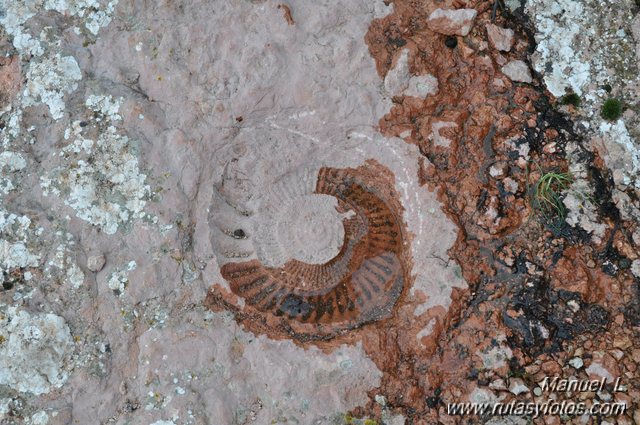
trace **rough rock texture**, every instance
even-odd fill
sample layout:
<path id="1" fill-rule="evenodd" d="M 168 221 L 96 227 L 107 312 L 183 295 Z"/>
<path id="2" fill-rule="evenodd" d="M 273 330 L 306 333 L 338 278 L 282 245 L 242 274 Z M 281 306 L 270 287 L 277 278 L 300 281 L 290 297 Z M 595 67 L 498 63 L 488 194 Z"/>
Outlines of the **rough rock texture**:
<path id="1" fill-rule="evenodd" d="M 201 306 L 209 289 L 225 298 L 235 284 L 221 267 L 238 262 L 233 252 L 243 256 L 244 242 L 254 241 L 258 257 L 272 268 L 296 261 L 320 266 L 336 257 L 342 248 L 355 243 L 353 258 L 367 259 L 361 265 L 362 289 L 337 300 L 332 314 L 326 305 L 315 307 L 315 323 L 355 304 L 369 306 L 363 320 L 345 320 L 352 328 L 400 315 L 414 346 L 433 335 L 426 325 L 451 306 L 453 288 L 466 286 L 455 265 L 445 260 L 456 238 L 456 225 L 444 214 L 434 192 L 418 183 L 420 163 L 418 148 L 379 134 L 375 126 L 391 102 L 363 40 L 371 20 L 390 10 L 380 2 L 315 3 L 284 8 L 275 2 L 212 3 L 208 2 L 161 2 L 151 7 L 145 2 L 36 1 L 27 3 L 4 2 L 1 22 L 6 32 L 7 70 L 3 77 L 2 196 L 0 263 L 4 289 L 2 303 L 32 311 L 32 321 L 54 318 L 69 327 L 64 337 L 44 336 L 36 345 L 47 368 L 30 378 L 22 362 L 7 370 L 4 414 L 47 423 L 208 423 L 215 417 L 224 423 L 340 420 L 348 410 L 367 404 L 367 392 L 379 386 L 385 363 L 367 356 L 386 330 L 363 327 L 370 336 L 339 335 L 320 349 L 268 338 L 289 339 L 282 327 L 296 323 L 292 297 L 304 288 L 303 282 L 290 281 L 291 296 L 275 298 L 276 307 L 290 314 L 280 325 L 242 319 L 252 301 L 246 293 L 210 313 Z M 320 195 L 320 174 L 329 169 L 359 170 L 364 195 L 349 205 L 344 187 L 352 178 L 348 173 L 334 176 L 335 189 Z M 394 252 L 393 295 L 383 304 L 371 300 L 380 289 L 366 282 L 387 271 L 385 250 L 374 252 L 375 243 Z M 0 361 L 5 368 L 14 356 L 28 356 L 31 348 L 16 343 L 17 320 L 5 330 Z M 410 75 L 400 89 L 419 99 L 437 92 L 436 78 Z M 306 196 L 299 202 L 293 192 L 296 169 L 312 169 Z M 374 230 L 383 221 L 375 215 L 388 203 L 393 227 Z M 320 276 L 303 274 L 313 289 L 328 283 Z M 50 400 L 37 396 L 67 381 Z M 371 206 L 370 194 L 375 186 L 382 203 Z M 349 260 L 344 271 L 359 270 Z M 24 70 L 24 88 L 20 90 L 20 69 Z M 331 274 L 337 285 L 343 275 Z M 35 420 L 27 417 L 45 409 Z"/>
<path id="2" fill-rule="evenodd" d="M 431 74 L 439 80 L 438 93 L 419 101 L 406 96 L 396 96 L 392 110 L 381 121 L 381 130 L 388 135 L 397 135 L 420 147 L 420 151 L 429 161 L 420 176 L 424 184 L 437 187 L 448 212 L 458 220 L 464 235 L 452 252 L 473 292 L 469 303 L 458 317 L 450 319 L 456 327 L 445 327 L 442 339 L 427 348 L 437 354 L 437 361 L 431 361 L 426 379 L 419 371 L 404 371 L 405 382 L 415 379 L 413 402 L 393 397 L 391 403 L 418 406 L 417 423 L 462 423 L 446 415 L 446 403 L 463 399 L 480 401 L 541 400 L 550 395 L 532 390 L 545 376 L 569 376 L 575 372 L 564 369 L 565 357 L 595 349 L 611 350 L 616 331 L 637 339 L 637 287 L 629 273 L 630 259 L 636 258 L 632 238 L 635 222 L 619 222 L 612 205 L 612 182 L 604 165 L 567 116 L 563 115 L 544 87 L 528 69 L 529 32 L 517 23 L 526 21 L 521 7 L 515 16 L 493 19 L 499 2 L 485 2 L 476 6 L 479 12 L 474 26 L 464 40 L 432 35 L 429 29 L 416 24 L 415 16 L 431 10 L 421 11 L 414 2 L 394 2 L 394 14 L 373 23 L 367 38 L 381 77 L 394 72 L 394 65 L 406 55 L 407 70 L 415 74 Z M 484 28 L 493 23 L 514 28 L 514 44 L 507 54 L 493 47 Z M 566 191 L 553 186 L 553 193 L 562 201 L 550 210 L 538 183 L 552 175 L 569 176 Z M 513 83 L 500 72 L 510 62 L 519 70 L 510 76 L 527 84 Z M 526 377 L 515 395 L 506 390 L 515 375 Z M 537 418 L 533 423 L 555 423 L 559 418 Z M 636 366 L 618 373 L 628 377 L 635 376 Z M 462 347 L 476 347 L 469 354 Z M 630 352 L 615 354 L 622 359 Z M 628 394 L 639 394 L 636 386 Z"/>
<path id="3" fill-rule="evenodd" d="M 636 48 L 640 25 L 635 3 L 630 1 L 615 3 L 621 7 L 609 8 L 610 2 L 563 0 L 559 2 L 542 0 L 527 1 L 526 10 L 536 24 L 536 38 L 538 45 L 532 59 L 535 69 L 542 74 L 549 91 L 557 97 L 573 92 L 580 96 L 581 106 L 570 111 L 576 118 L 579 127 L 591 140 L 598 153 L 612 173 L 616 185 L 613 195 L 617 207 L 626 219 L 639 220 L 640 205 L 636 201 L 640 188 L 637 176 L 640 169 L 640 148 L 637 140 L 640 135 L 640 118 L 638 114 L 638 76 L 636 71 L 640 52 Z M 609 122 L 602 118 L 600 110 L 605 101 L 617 97 L 625 106 L 626 112 L 619 119 Z"/>
<path id="4" fill-rule="evenodd" d="M 640 416 L 640 319 L 637 92 L 638 49 L 631 35 L 640 33 L 637 11 L 632 2 L 554 1 L 425 0 L 309 2 L 170 0 L 33 0 L 24 2 L 0 0 L 0 281 L 0 422 L 11 424 L 355 424 L 560 423 L 561 417 L 459 417 L 448 414 L 446 403 L 568 400 L 574 395 L 543 391 L 540 383 L 546 376 L 621 378 L 626 390 L 581 394 L 587 404 L 613 399 L 628 404 L 626 413 L 605 418 L 573 417 L 571 422 L 631 423 Z M 622 98 L 625 114 L 611 122 L 601 118 L 600 107 L 608 97 Z M 540 181 L 551 175 L 563 179 L 541 192 Z"/>

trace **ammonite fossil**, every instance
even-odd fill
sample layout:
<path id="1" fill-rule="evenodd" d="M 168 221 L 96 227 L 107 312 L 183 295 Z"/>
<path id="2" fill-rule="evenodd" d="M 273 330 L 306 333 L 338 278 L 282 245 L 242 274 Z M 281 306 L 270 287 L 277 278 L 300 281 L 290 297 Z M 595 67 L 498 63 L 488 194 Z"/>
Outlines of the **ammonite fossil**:
<path id="1" fill-rule="evenodd" d="M 244 301 L 244 307 L 236 306 L 219 294 L 210 294 L 209 303 L 217 302 L 238 313 L 251 316 L 251 320 L 286 329 L 291 336 L 299 335 L 308 338 L 330 338 L 342 332 L 389 316 L 408 279 L 406 245 L 402 214 L 391 172 L 373 160 L 360 167 L 339 169 L 326 167 L 299 170 L 282 177 L 266 192 L 257 196 L 237 194 L 244 190 L 241 182 L 225 179 L 215 192 L 210 213 L 212 239 L 224 279 L 228 280 L 232 293 Z"/>

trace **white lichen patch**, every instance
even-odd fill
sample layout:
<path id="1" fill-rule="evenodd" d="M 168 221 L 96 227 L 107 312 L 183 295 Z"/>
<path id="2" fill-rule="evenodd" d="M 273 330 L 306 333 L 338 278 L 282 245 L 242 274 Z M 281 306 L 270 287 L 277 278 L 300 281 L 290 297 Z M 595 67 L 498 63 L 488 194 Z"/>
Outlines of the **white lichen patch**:
<path id="1" fill-rule="evenodd" d="M 582 179 L 574 182 L 567 192 L 563 202 L 568 211 L 565 221 L 571 226 L 576 227 L 580 227 L 588 233 L 593 235 L 595 243 L 599 243 L 607 230 L 607 226 L 598 220 L 597 208 L 592 201 L 588 192 L 590 188 L 587 180 Z"/>
<path id="2" fill-rule="evenodd" d="M 73 345 L 70 331 L 63 318 L 53 314 L 31 314 L 23 310 L 19 310 L 15 307 L 9 307 L 4 311 L 0 313 L 0 334 L 4 338 L 0 346 L 0 384 L 8 386 L 20 392 L 28 392 L 38 395 L 47 393 L 53 388 L 59 388 L 65 383 L 68 377 L 67 364 L 73 349 Z"/>
<path id="3" fill-rule="evenodd" d="M 7 172 L 13 172 L 21 170 L 26 166 L 26 162 L 20 154 L 13 152 L 4 151 L 0 153 L 0 170 Z"/>
<path id="4" fill-rule="evenodd" d="M 106 1 L 90 0 L 30 0 L 26 1 L 11 1 L 1 2 L 5 13 L 0 19 L 0 23 L 13 38 L 14 47 L 21 53 L 39 56 L 46 52 L 42 45 L 46 43 L 46 34 L 40 34 L 37 39 L 25 29 L 25 24 L 39 12 L 54 11 L 68 17 L 75 17 L 80 20 L 79 24 L 85 27 L 91 34 L 96 35 L 100 29 L 107 26 L 111 21 L 114 9 L 119 0 Z"/>
<path id="5" fill-rule="evenodd" d="M 64 98 L 64 94 L 74 91 L 77 87 L 77 82 L 82 79 L 82 73 L 75 59 L 71 56 L 63 56 L 57 54 L 50 57 L 46 58 L 40 62 L 31 63 L 27 75 L 27 83 L 23 95 L 24 95 L 23 102 L 24 106 L 29 106 L 44 102 L 48 107 L 52 118 L 57 120 L 62 118 L 65 107 Z"/>
<path id="6" fill-rule="evenodd" d="M 15 48 L 20 52 L 24 54 L 30 54 L 36 56 L 42 55 L 43 51 L 39 41 L 33 38 L 30 33 L 24 32 L 24 26 L 25 22 L 35 15 L 36 9 L 36 2 L 32 1 L 6 1 L 1 3 L 5 13 L 0 18 L 0 23 L 8 34 L 13 37 L 13 43 Z"/>
<path id="7" fill-rule="evenodd" d="M 75 16 L 83 19 L 84 25 L 93 35 L 97 35 L 100 28 L 105 27 L 111 22 L 111 16 L 119 0 L 115 0 L 107 2 L 94 0 L 46 0 L 44 6 L 46 10 L 54 10 L 66 16 Z"/>
<path id="8" fill-rule="evenodd" d="M 49 422 L 49 417 L 47 413 L 43 411 L 41 411 L 34 414 L 28 419 L 27 424 L 32 425 L 47 425 Z"/>
<path id="9" fill-rule="evenodd" d="M 588 179 L 588 174 L 587 165 L 579 160 L 581 151 L 578 145 L 572 142 L 566 145 L 566 153 L 569 160 L 569 171 L 572 180 L 571 185 L 564 192 L 564 197 L 563 202 L 567 210 L 565 221 L 571 226 L 581 228 L 593 236 L 595 242 L 600 243 L 607 229 L 606 225 L 600 221 L 597 212 L 597 207 L 594 201 L 594 191 Z"/>
<path id="10" fill-rule="evenodd" d="M 125 289 L 129 282 L 129 273 L 137 268 L 137 263 L 134 261 L 130 261 L 124 268 L 116 270 L 110 274 L 107 281 L 108 287 L 119 295 L 123 294 Z"/>
<path id="11" fill-rule="evenodd" d="M 89 95 L 85 103 L 87 107 L 94 111 L 99 112 L 108 119 L 112 121 L 117 121 L 122 119 L 119 113 L 121 105 L 121 100 L 114 99 L 112 96 L 107 96 L 97 95 L 91 94 L 93 95 Z"/>
<path id="12" fill-rule="evenodd" d="M 18 137 L 21 132 L 21 127 L 20 123 L 22 118 L 22 112 L 20 109 L 7 111 L 6 124 L 5 128 L 0 130 L 0 139 L 2 143 L 2 150 L 8 150 L 12 147 L 12 142 Z"/>
<path id="13" fill-rule="evenodd" d="M 526 10 L 536 26 L 536 51 L 532 56 L 533 67 L 544 76 L 544 82 L 551 93 L 558 98 L 569 92 L 574 92 L 581 96 L 584 104 L 582 109 L 587 116 L 599 116 L 591 106 L 599 106 L 602 99 L 608 95 L 601 87 L 606 83 L 614 87 L 636 79 L 633 38 L 630 36 L 633 14 L 630 9 L 632 2 L 620 2 L 616 0 L 528 0 Z"/>
<path id="14" fill-rule="evenodd" d="M 613 199 L 625 219 L 640 219 L 640 206 L 634 199 L 638 198 L 640 163 L 640 146 L 637 141 L 640 118 L 638 112 L 637 86 L 640 82 L 638 71 L 638 57 L 640 53 L 632 36 L 637 28 L 633 2 L 612 0 L 528 0 L 526 10 L 536 27 L 536 51 L 532 58 L 533 67 L 543 75 L 547 87 L 554 96 L 560 97 L 570 92 L 576 93 L 581 101 L 578 107 L 560 107 L 581 120 L 579 127 L 590 138 L 612 174 L 615 185 Z M 568 222 L 596 235 L 602 230 L 595 213 L 595 208 L 588 207 L 576 197 L 568 196 L 564 203 L 569 208 Z M 608 122 L 602 116 L 602 105 L 609 99 L 617 99 L 627 111 L 620 117 Z M 580 163 L 579 155 L 572 158 L 573 165 Z"/>
<path id="15" fill-rule="evenodd" d="M 8 151 L 0 151 L 0 197 L 7 194 L 16 188 L 15 183 L 13 178 L 13 174 L 25 168 L 26 166 L 26 161 L 19 153 Z"/>
<path id="16" fill-rule="evenodd" d="M 622 186 L 634 186 L 640 190 L 640 149 L 633 142 L 627 130 L 625 123 L 621 120 L 618 120 L 614 123 L 606 122 L 601 123 L 599 129 L 605 145 L 609 153 L 614 155 L 608 155 L 605 160 L 610 168 L 614 170 L 613 177 L 616 184 Z M 619 173 L 614 171 L 619 169 Z"/>
<path id="17" fill-rule="evenodd" d="M 583 2 L 574 0 L 532 0 L 527 2 L 527 10 L 535 20 L 537 49 L 532 58 L 533 65 L 537 71 L 544 74 L 544 80 L 550 92 L 555 96 L 563 96 L 567 88 L 581 95 L 583 87 L 589 80 L 591 68 L 589 62 L 580 56 L 574 47 L 574 43 L 579 43 L 578 37 L 586 32 L 591 34 L 594 28 L 584 28 L 584 11 Z"/>
<path id="18" fill-rule="evenodd" d="M 37 265 L 39 258 L 37 255 L 31 254 L 25 245 L 20 242 L 14 243 L 10 243 L 4 240 L 0 240 L 0 272 L 6 272 L 12 269 L 19 268 L 32 267 Z"/>
<path id="19" fill-rule="evenodd" d="M 4 210 L 0 209 L 0 280 L 4 280 L 4 275 L 9 274 L 12 270 L 38 266 L 40 258 L 38 254 L 32 253 L 27 246 L 31 221 L 28 217 L 11 214 Z"/>
<path id="20" fill-rule="evenodd" d="M 74 289 L 78 289 L 84 282 L 85 274 L 76 263 L 72 257 L 72 252 L 70 248 L 75 244 L 72 234 L 67 234 L 67 241 L 58 245 L 52 258 L 47 264 L 45 268 L 45 275 L 47 279 L 52 280 L 56 275 L 61 278 L 62 281 Z"/>
<path id="21" fill-rule="evenodd" d="M 97 114 L 96 121 L 102 126 L 96 141 L 83 136 L 84 129 L 77 120 L 65 133 L 65 138 L 71 142 L 63 148 L 62 160 L 63 164 L 51 173 L 40 180 L 44 195 L 65 196 L 65 204 L 75 210 L 78 217 L 98 227 L 107 234 L 114 234 L 120 226 L 136 218 L 145 218 L 144 207 L 151 193 L 150 186 L 145 184 L 146 175 L 139 172 L 138 158 L 133 153 L 128 136 L 122 135 L 112 123 L 121 117 L 117 114 L 121 103 L 108 96 L 90 96 L 86 102 L 87 106 Z"/>

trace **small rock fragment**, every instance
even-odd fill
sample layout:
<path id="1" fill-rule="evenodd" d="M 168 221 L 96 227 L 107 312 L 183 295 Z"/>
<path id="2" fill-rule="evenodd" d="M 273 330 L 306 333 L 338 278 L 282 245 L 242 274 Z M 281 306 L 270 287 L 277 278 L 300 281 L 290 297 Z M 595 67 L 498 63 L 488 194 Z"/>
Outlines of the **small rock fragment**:
<path id="1" fill-rule="evenodd" d="M 514 31 L 510 29 L 500 27 L 496 25 L 492 24 L 486 24 L 487 32 L 489 40 L 495 49 L 502 51 L 509 52 L 513 44 L 514 35 Z"/>
<path id="2" fill-rule="evenodd" d="M 468 35 L 472 27 L 477 14 L 476 9 L 467 9 L 447 10 L 438 8 L 430 14 L 427 21 L 427 25 L 432 31 L 446 35 L 457 35 L 464 36 Z"/>
<path id="3" fill-rule="evenodd" d="M 549 360 L 543 363 L 541 368 L 544 373 L 549 376 L 557 376 L 561 373 L 562 369 L 558 363 L 552 360 Z"/>
<path id="4" fill-rule="evenodd" d="M 611 394 L 606 391 L 597 391 L 597 395 L 600 400 L 602 400 L 606 402 L 608 402 L 612 400 L 612 398 Z"/>
<path id="5" fill-rule="evenodd" d="M 509 193 L 515 193 L 518 191 L 519 187 L 518 183 L 514 180 L 508 177 L 503 180 L 503 182 L 505 190 Z"/>
<path id="6" fill-rule="evenodd" d="M 500 180 L 506 176 L 509 170 L 509 164 L 504 161 L 498 161 L 489 168 L 489 173 L 492 178 Z"/>
<path id="7" fill-rule="evenodd" d="M 90 271 L 95 272 L 99 272 L 104 266 L 106 262 L 105 256 L 101 254 L 100 255 L 96 255 L 90 256 L 87 260 L 87 267 Z"/>
<path id="8" fill-rule="evenodd" d="M 489 388 L 493 390 L 506 390 L 507 388 L 505 383 L 503 379 L 497 379 L 489 384 Z"/>
<path id="9" fill-rule="evenodd" d="M 450 147 L 452 140 L 442 135 L 440 132 L 442 129 L 451 128 L 456 128 L 457 124 L 455 122 L 441 121 L 437 121 L 432 124 L 432 133 L 431 138 L 433 141 L 435 146 Z"/>
<path id="10" fill-rule="evenodd" d="M 575 369 L 579 369 L 583 367 L 583 360 L 579 357 L 575 357 L 568 361 L 568 363 Z"/>
<path id="11" fill-rule="evenodd" d="M 631 267 L 631 271 L 634 276 L 640 278 L 640 259 L 637 259 L 633 261 Z"/>
<path id="12" fill-rule="evenodd" d="M 389 70 L 384 80 L 384 87 L 388 94 L 392 96 L 401 94 L 408 86 L 409 81 L 411 77 L 409 72 L 408 55 L 408 50 L 404 49 L 400 54 L 394 67 Z"/>
<path id="13" fill-rule="evenodd" d="M 571 309 L 574 313 L 579 311 L 580 310 L 580 306 L 578 302 L 574 300 L 570 300 L 567 304 Z"/>
<path id="14" fill-rule="evenodd" d="M 519 60 L 515 60 L 509 62 L 502 67 L 502 72 L 513 81 L 527 83 L 531 83 L 533 80 L 529 69 L 525 62 Z"/>
<path id="15" fill-rule="evenodd" d="M 590 366 L 585 370 L 591 379 L 600 379 L 604 378 L 611 382 L 618 376 L 620 375 L 617 362 L 611 355 L 596 352 L 594 354 L 594 358 Z"/>
<path id="16" fill-rule="evenodd" d="M 438 81 L 433 75 L 427 74 L 428 75 L 412 76 L 409 80 L 408 87 L 403 94 L 407 96 L 417 97 L 420 98 L 424 98 L 430 95 L 435 95 L 438 91 Z"/>
<path id="17" fill-rule="evenodd" d="M 504 93 L 507 89 L 507 86 L 505 82 L 502 78 L 496 78 L 492 81 L 492 85 L 493 89 L 500 93 Z"/>
<path id="18" fill-rule="evenodd" d="M 609 353 L 615 360 L 619 361 L 624 357 L 624 353 L 623 351 L 618 349 L 613 349 L 615 350 L 610 350 Z"/>
<path id="19" fill-rule="evenodd" d="M 512 379 L 509 387 L 509 391 L 514 394 L 517 395 L 524 393 L 529 392 L 529 389 L 524 383 L 521 379 L 515 378 L 517 379 Z"/>

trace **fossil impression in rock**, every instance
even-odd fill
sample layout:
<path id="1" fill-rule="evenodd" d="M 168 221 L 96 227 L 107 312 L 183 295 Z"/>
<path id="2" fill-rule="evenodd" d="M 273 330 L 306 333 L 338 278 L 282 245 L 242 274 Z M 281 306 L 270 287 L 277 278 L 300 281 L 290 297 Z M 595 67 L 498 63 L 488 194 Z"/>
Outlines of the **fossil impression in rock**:
<path id="1" fill-rule="evenodd" d="M 321 167 L 301 169 L 283 176 L 264 193 L 252 193 L 251 188 L 237 177 L 226 176 L 214 192 L 209 218 L 213 244 L 223 278 L 228 281 L 233 296 L 243 300 L 245 305 L 231 299 L 231 294 L 209 293 L 209 305 L 226 308 L 255 324 L 305 339 L 327 339 L 367 323 L 388 317 L 406 285 L 409 270 L 401 208 L 390 171 L 374 161 L 369 161 L 359 168 L 337 168 Z"/>

